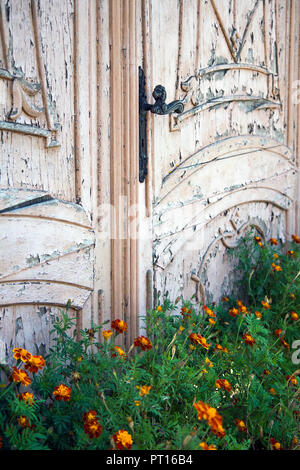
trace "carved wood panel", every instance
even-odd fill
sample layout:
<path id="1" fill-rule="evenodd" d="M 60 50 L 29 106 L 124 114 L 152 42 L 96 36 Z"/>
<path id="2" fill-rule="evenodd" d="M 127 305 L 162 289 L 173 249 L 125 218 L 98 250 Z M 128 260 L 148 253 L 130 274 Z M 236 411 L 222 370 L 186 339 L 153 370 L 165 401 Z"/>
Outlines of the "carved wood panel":
<path id="1" fill-rule="evenodd" d="M 231 269 L 226 254 L 226 246 L 251 222 L 266 237 L 275 236 L 285 242 L 298 228 L 297 188 L 298 184 L 299 125 L 297 104 L 292 97 L 292 89 L 299 76 L 299 2 L 280 0 L 254 0 L 248 1 L 224 0 L 188 0 L 159 2 L 155 0 L 151 2 L 152 20 L 152 80 L 165 85 L 169 98 L 184 100 L 184 112 L 163 119 L 156 115 L 150 121 L 153 135 L 151 143 L 152 156 L 151 165 L 153 184 L 153 250 L 156 293 L 169 291 L 175 299 L 180 293 L 189 295 L 196 292 L 198 301 L 206 299 L 218 301 Z M 240 215 L 239 223 L 232 220 L 237 210 Z"/>

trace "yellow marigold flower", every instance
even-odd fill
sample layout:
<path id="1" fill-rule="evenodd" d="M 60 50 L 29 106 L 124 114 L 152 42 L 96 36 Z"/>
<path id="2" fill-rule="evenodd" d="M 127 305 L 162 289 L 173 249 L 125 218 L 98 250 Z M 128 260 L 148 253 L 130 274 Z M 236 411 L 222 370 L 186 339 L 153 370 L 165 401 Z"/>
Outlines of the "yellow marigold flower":
<path id="1" fill-rule="evenodd" d="M 113 320 L 111 324 L 111 328 L 115 329 L 118 333 L 122 333 L 126 331 L 128 327 L 126 322 L 122 320 L 118 319 L 114 320 Z"/>
<path id="2" fill-rule="evenodd" d="M 208 364 L 209 367 L 213 367 L 213 363 L 209 360 L 210 359 L 206 357 L 205 359 L 205 363 Z"/>
<path id="3" fill-rule="evenodd" d="M 56 386 L 52 394 L 54 395 L 56 401 L 70 401 L 71 393 L 71 388 L 63 384 L 59 384 L 61 385 Z"/>
<path id="4" fill-rule="evenodd" d="M 208 344 L 206 339 L 202 336 L 199 334 L 197 334 L 193 333 L 189 335 L 189 338 L 192 344 L 198 344 L 205 348 L 205 349 L 209 349 L 210 345 L 211 344 Z"/>
<path id="5" fill-rule="evenodd" d="M 296 312 L 292 311 L 291 314 L 291 318 L 295 321 L 297 321 L 299 318 L 298 314 Z"/>
<path id="6" fill-rule="evenodd" d="M 247 427 L 243 420 L 240 420 L 236 418 L 234 421 L 238 429 L 243 432 L 247 432 Z"/>
<path id="7" fill-rule="evenodd" d="M 179 329 L 179 331 L 183 331 L 185 328 L 182 326 L 180 326 Z"/>
<path id="8" fill-rule="evenodd" d="M 280 256 L 276 253 L 273 254 L 274 259 L 278 259 L 279 257 Z"/>
<path id="9" fill-rule="evenodd" d="M 215 384 L 218 389 L 222 389 L 221 388 L 229 392 L 230 391 L 232 390 L 232 387 L 230 383 L 225 379 L 218 379 Z"/>
<path id="10" fill-rule="evenodd" d="M 274 438 L 270 438 L 270 442 L 272 446 L 273 450 L 281 450 L 281 444 L 276 440 Z"/>
<path id="11" fill-rule="evenodd" d="M 115 443 L 117 449 L 122 450 L 127 449 L 131 449 L 133 442 L 131 435 L 125 430 L 120 430 L 112 436 Z"/>
<path id="12" fill-rule="evenodd" d="M 83 356 L 79 356 L 77 359 L 78 362 L 81 362 L 83 360 Z"/>
<path id="13" fill-rule="evenodd" d="M 103 338 L 104 336 L 105 341 L 107 341 L 113 333 L 111 330 L 104 330 L 102 333 Z"/>
<path id="14" fill-rule="evenodd" d="M 271 245 L 278 245 L 278 242 L 276 238 L 270 238 L 269 242 L 270 242 Z"/>
<path id="15" fill-rule="evenodd" d="M 134 402 L 136 406 L 140 406 L 141 404 L 142 403 L 138 400 L 134 400 Z"/>
<path id="16" fill-rule="evenodd" d="M 244 334 L 243 337 L 245 344 L 252 346 L 255 344 L 256 344 L 256 342 L 253 337 L 249 334 Z"/>
<path id="17" fill-rule="evenodd" d="M 206 368 L 202 369 L 203 370 L 200 372 L 205 373 L 207 374 L 209 372 L 205 369 Z"/>
<path id="18" fill-rule="evenodd" d="M 263 300 L 262 302 L 261 300 L 261 303 L 264 309 L 269 309 L 271 308 L 269 302 Z"/>
<path id="19" fill-rule="evenodd" d="M 256 317 L 260 319 L 262 318 L 262 316 L 261 312 L 257 311 L 254 312 Z"/>
<path id="20" fill-rule="evenodd" d="M 34 401 L 34 397 L 32 393 L 26 392 L 24 392 L 20 394 L 19 393 L 18 397 L 20 401 L 21 401 L 21 400 L 26 402 L 27 403 L 32 404 Z"/>
<path id="21" fill-rule="evenodd" d="M 25 370 L 18 369 L 17 367 L 13 366 L 13 371 L 11 377 L 11 378 L 14 382 L 21 383 L 22 385 L 26 387 L 27 386 L 31 383 L 31 379 L 30 378 Z"/>
<path id="22" fill-rule="evenodd" d="M 11 351 L 15 354 L 13 354 L 14 359 L 23 361 L 25 364 L 29 359 L 30 361 L 31 355 L 32 357 L 31 353 L 26 350 L 22 348 L 15 348 Z"/>
<path id="23" fill-rule="evenodd" d="M 208 445 L 206 442 L 202 442 L 198 445 L 204 450 L 217 450 L 216 446 L 211 444 L 212 445 Z"/>
<path id="24" fill-rule="evenodd" d="M 144 386 L 139 387 L 138 385 L 137 388 L 137 389 L 141 390 L 139 392 L 139 394 L 142 398 L 142 396 L 147 395 L 149 394 L 150 390 L 153 387 L 149 386 L 144 385 Z"/>

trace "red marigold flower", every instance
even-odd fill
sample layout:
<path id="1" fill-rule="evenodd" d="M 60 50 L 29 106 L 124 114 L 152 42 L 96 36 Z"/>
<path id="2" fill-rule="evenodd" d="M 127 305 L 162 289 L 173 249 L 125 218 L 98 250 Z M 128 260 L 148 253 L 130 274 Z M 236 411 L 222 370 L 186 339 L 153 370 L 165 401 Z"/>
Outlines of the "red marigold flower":
<path id="1" fill-rule="evenodd" d="M 270 238 L 269 242 L 270 242 L 271 245 L 278 245 L 278 242 L 276 238 Z"/>
<path id="2" fill-rule="evenodd" d="M 245 344 L 247 344 L 251 346 L 253 346 L 256 342 L 253 337 L 249 334 L 244 334 L 243 337 Z"/>
<path id="3" fill-rule="evenodd" d="M 11 377 L 11 379 L 15 382 L 20 383 L 25 387 L 31 384 L 31 380 L 26 371 L 21 369 L 16 368 L 18 367 L 13 366 L 13 371 Z"/>
<path id="4" fill-rule="evenodd" d="M 299 244 L 300 242 L 300 237 L 294 234 L 292 235 L 292 239 L 295 243 Z"/>
<path id="5" fill-rule="evenodd" d="M 122 320 L 118 319 L 115 320 L 111 322 L 111 328 L 115 329 L 118 333 L 124 333 L 122 332 L 127 331 L 127 327 L 128 327 L 126 322 Z"/>
<path id="6" fill-rule="evenodd" d="M 229 315 L 233 317 L 235 317 L 239 315 L 239 310 L 236 308 L 231 308 L 229 311 Z"/>
<path id="7" fill-rule="evenodd" d="M 238 429 L 243 432 L 247 432 L 247 427 L 243 420 L 240 420 L 236 418 L 234 421 Z"/>
<path id="8" fill-rule="evenodd" d="M 274 438 L 270 438 L 270 442 L 272 446 L 273 450 L 281 450 L 281 444 L 276 440 Z"/>
<path id="9" fill-rule="evenodd" d="M 286 340 L 285 341 L 284 337 L 281 337 L 280 340 L 281 344 L 286 348 L 288 349 L 290 347 Z"/>
<path id="10" fill-rule="evenodd" d="M 89 411 L 84 413 L 82 418 L 84 423 L 84 432 L 89 435 L 90 438 L 98 438 L 102 432 L 102 427 L 98 420 L 96 411 L 95 410 L 91 410 Z"/>
<path id="11" fill-rule="evenodd" d="M 134 340 L 134 346 L 136 347 L 140 347 L 143 351 L 148 350 L 149 350 L 152 348 L 152 344 L 150 340 L 144 336 L 143 335 L 138 337 Z"/>
<path id="12" fill-rule="evenodd" d="M 281 333 L 284 331 L 280 329 L 276 329 L 274 333 L 275 333 L 275 335 L 279 338 L 281 334 Z"/>
<path id="13" fill-rule="evenodd" d="M 56 386 L 53 392 L 53 394 L 56 400 L 61 401 L 70 401 L 71 393 L 71 388 L 63 384 L 59 384 L 61 385 Z"/>
<path id="14" fill-rule="evenodd" d="M 230 391 L 232 390 L 232 387 L 230 383 L 225 379 L 218 379 L 215 384 L 218 389 L 222 389 L 221 388 L 229 392 Z"/>
<path id="15" fill-rule="evenodd" d="M 17 420 L 20 426 L 24 428 L 30 428 L 31 426 L 29 421 L 27 417 L 23 416 L 19 416 Z"/>
<path id="16" fill-rule="evenodd" d="M 295 252 L 293 250 L 289 250 L 287 253 L 289 256 L 294 257 Z"/>
<path id="17" fill-rule="evenodd" d="M 42 356 L 32 355 L 30 359 L 25 363 L 25 369 L 29 370 L 29 372 L 34 373 L 35 373 L 40 369 L 42 369 L 45 365 L 45 361 Z"/>
<path id="18" fill-rule="evenodd" d="M 119 431 L 115 433 L 112 437 L 115 443 L 117 449 L 121 450 L 128 449 L 128 450 L 131 449 L 133 443 L 132 436 L 125 430 L 119 430 Z"/>
<path id="19" fill-rule="evenodd" d="M 15 354 L 13 354 L 14 359 L 23 361 L 25 364 L 29 359 L 30 361 L 31 355 L 32 357 L 31 353 L 26 350 L 22 348 L 15 348 L 11 351 Z"/>
<path id="20" fill-rule="evenodd" d="M 197 334 L 193 333 L 189 335 L 189 338 L 192 344 L 198 344 L 205 348 L 205 349 L 209 349 L 210 345 L 211 344 L 208 344 L 206 339 L 202 336 L 199 334 Z"/>
<path id="21" fill-rule="evenodd" d="M 182 307 L 181 310 L 181 314 L 182 316 L 187 318 L 191 318 L 191 310 L 186 307 Z"/>

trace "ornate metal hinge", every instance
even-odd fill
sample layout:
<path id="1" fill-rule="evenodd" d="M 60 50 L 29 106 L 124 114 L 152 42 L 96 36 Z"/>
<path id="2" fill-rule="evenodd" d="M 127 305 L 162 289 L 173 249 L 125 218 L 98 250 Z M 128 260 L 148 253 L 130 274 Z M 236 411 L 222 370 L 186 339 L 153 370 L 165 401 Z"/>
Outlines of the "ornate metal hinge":
<path id="1" fill-rule="evenodd" d="M 142 68 L 139 66 L 139 181 L 144 182 L 147 172 L 147 165 L 148 161 L 147 150 L 147 122 L 146 115 L 147 111 L 160 115 L 164 115 L 173 113 L 177 113 L 179 114 L 183 112 L 184 108 L 183 100 L 176 100 L 168 104 L 165 102 L 167 96 L 165 88 L 161 85 L 157 85 L 154 89 L 152 95 L 155 100 L 154 104 L 147 103 L 145 88 L 145 76 Z"/>

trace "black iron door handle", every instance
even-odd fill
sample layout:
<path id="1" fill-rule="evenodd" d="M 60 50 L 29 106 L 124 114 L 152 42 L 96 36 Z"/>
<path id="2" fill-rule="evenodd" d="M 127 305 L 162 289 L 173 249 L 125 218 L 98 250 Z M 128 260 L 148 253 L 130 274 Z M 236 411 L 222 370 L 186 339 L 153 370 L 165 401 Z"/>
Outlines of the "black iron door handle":
<path id="1" fill-rule="evenodd" d="M 183 100 L 176 100 L 168 104 L 166 102 L 166 98 L 167 96 L 165 88 L 161 85 L 157 85 L 154 89 L 152 95 L 155 101 L 154 105 L 147 103 L 145 88 L 145 76 L 142 68 L 139 66 L 139 181 L 143 183 L 148 172 L 147 169 L 148 158 L 147 153 L 147 124 L 146 113 L 149 111 L 154 114 L 163 115 L 174 113 L 181 114 L 184 110 L 184 105 Z"/>

